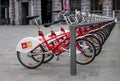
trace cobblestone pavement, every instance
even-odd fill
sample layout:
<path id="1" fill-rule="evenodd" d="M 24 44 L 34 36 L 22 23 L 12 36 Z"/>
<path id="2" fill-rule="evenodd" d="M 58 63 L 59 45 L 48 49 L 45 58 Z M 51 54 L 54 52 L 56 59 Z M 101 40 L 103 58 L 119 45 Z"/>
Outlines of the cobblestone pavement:
<path id="1" fill-rule="evenodd" d="M 71 76 L 70 73 L 70 58 L 67 52 L 61 55 L 59 61 L 56 61 L 56 57 L 50 62 L 46 64 L 42 64 L 39 68 L 35 69 L 28 69 L 22 66 L 18 61 L 16 55 L 15 49 L 17 44 L 22 38 L 32 36 L 37 36 L 37 28 L 34 26 L 0 26 L 0 81 L 120 81 L 120 40 L 120 25 L 116 24 L 110 36 L 103 46 L 103 48 L 101 54 L 97 57 L 96 57 L 95 61 L 88 65 L 77 65 L 77 75 L 75 76 Z M 42 30 L 44 30 L 46 34 L 51 31 L 49 30 L 51 29 L 42 27 Z M 56 25 L 52 27 L 54 29 L 52 30 L 58 31 L 60 26 Z M 65 26 L 66 28 L 67 30 L 67 26 Z"/>

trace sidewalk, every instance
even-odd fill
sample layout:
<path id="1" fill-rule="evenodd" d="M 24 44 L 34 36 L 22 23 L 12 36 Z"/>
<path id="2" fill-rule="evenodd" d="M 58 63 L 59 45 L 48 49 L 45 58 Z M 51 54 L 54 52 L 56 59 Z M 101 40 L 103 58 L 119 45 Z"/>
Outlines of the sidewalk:
<path id="1" fill-rule="evenodd" d="M 34 26 L 0 26 L 0 81 L 120 81 L 120 40 L 120 25 L 116 24 L 116 25 L 111 33 L 110 37 L 108 39 L 103 46 L 102 52 L 101 53 L 91 64 L 87 65 L 77 65 L 77 75 L 75 76 L 71 76 L 70 73 L 70 58 L 67 52 L 61 55 L 59 61 L 56 61 L 56 56 L 53 60 L 46 64 L 42 64 L 39 68 L 35 69 L 28 69 L 22 66 L 18 61 L 16 56 L 15 49 L 17 44 L 22 38 L 32 36 L 37 36 L 37 28 Z M 46 34 L 51 31 L 49 30 L 51 29 L 42 27 L 42 30 L 44 30 Z M 59 26 L 55 25 L 57 26 L 52 27 L 53 29 L 53 30 L 57 31 L 59 30 Z M 65 25 L 66 29 L 68 28 Z"/>

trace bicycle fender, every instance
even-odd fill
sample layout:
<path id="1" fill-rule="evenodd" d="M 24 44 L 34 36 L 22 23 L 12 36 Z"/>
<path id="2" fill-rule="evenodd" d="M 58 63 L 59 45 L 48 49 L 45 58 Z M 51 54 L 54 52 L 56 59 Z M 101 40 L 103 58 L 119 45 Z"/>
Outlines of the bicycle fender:
<path id="1" fill-rule="evenodd" d="M 25 37 L 27 38 L 23 38 L 18 44 L 16 48 L 16 52 L 17 51 L 27 54 L 28 53 L 41 43 L 41 41 L 36 37 Z"/>

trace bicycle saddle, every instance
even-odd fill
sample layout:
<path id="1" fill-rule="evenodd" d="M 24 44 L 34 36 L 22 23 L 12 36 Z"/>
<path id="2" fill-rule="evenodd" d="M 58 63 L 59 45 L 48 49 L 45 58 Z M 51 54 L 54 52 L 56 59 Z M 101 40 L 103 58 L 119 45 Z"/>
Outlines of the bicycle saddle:
<path id="1" fill-rule="evenodd" d="M 57 11 L 51 11 L 54 13 L 60 13 L 62 11 L 59 10 L 55 10 Z"/>

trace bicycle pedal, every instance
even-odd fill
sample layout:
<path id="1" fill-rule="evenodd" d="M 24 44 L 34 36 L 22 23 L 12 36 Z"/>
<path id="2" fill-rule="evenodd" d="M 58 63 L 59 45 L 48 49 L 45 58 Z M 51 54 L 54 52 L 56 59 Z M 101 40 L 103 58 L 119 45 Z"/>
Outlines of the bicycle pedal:
<path id="1" fill-rule="evenodd" d="M 59 57 L 58 55 L 56 61 L 59 61 Z"/>

